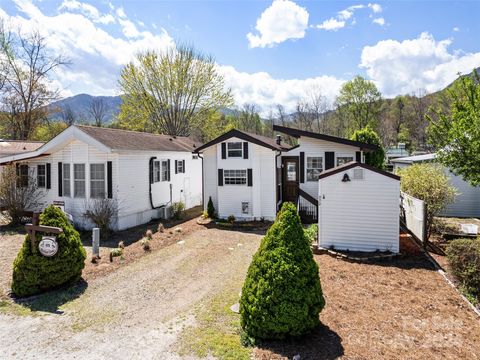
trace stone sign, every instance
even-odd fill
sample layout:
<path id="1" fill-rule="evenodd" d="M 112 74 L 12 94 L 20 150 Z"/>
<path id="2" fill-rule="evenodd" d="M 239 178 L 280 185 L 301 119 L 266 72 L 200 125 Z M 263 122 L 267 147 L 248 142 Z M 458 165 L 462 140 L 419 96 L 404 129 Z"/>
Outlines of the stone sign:
<path id="1" fill-rule="evenodd" d="M 52 236 L 42 236 L 42 240 L 39 243 L 39 250 L 42 255 L 47 257 L 51 257 L 55 255 L 57 253 L 58 249 L 58 244 L 56 241 L 56 237 Z"/>

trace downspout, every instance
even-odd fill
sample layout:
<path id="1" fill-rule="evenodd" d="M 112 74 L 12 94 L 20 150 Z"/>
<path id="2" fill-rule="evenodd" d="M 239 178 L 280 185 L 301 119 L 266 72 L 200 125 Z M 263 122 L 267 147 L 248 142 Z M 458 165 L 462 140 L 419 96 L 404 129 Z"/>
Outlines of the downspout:
<path id="1" fill-rule="evenodd" d="M 278 197 L 282 195 L 282 191 L 281 187 L 279 192 L 278 188 L 279 184 L 278 179 L 278 174 L 277 161 L 278 157 L 282 154 L 282 151 L 279 151 L 278 154 L 275 155 L 275 180 L 276 190 L 275 188 L 276 194 L 276 209 L 278 213 L 278 204 L 280 199 Z M 281 163 L 280 165 L 280 170 L 281 168 Z"/>
<path id="2" fill-rule="evenodd" d="M 171 182 L 169 185 L 170 191 L 170 200 L 166 203 L 158 206 L 154 206 L 153 201 L 152 192 L 152 188 L 153 178 L 150 178 L 150 175 L 154 176 L 153 171 L 153 161 L 158 157 L 151 157 L 149 161 L 149 165 L 151 167 L 148 169 L 152 168 L 152 171 L 151 175 L 149 170 L 149 196 L 150 204 L 152 209 L 159 209 L 164 207 L 172 203 L 173 197 L 172 190 L 172 186 Z"/>
<path id="3" fill-rule="evenodd" d="M 205 200 L 204 183 L 204 160 L 203 155 L 202 157 L 200 153 L 197 153 L 198 157 L 202 160 L 202 173 L 201 177 L 202 181 L 202 209 L 205 210 Z"/>

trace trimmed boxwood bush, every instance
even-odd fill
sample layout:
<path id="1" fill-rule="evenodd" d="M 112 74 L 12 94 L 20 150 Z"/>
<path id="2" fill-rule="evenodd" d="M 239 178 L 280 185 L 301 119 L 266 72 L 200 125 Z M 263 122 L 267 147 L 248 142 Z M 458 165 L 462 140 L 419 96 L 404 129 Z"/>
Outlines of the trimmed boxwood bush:
<path id="1" fill-rule="evenodd" d="M 446 252 L 451 271 L 457 278 L 460 282 L 463 289 L 467 294 L 475 297 L 478 299 L 480 296 L 480 240 L 476 239 L 460 239 L 454 240 L 447 246 Z"/>
<path id="2" fill-rule="evenodd" d="M 299 336 L 311 330 L 319 324 L 319 314 L 325 304 L 321 288 L 318 268 L 310 248 L 310 241 L 306 238 L 296 207 L 291 203 L 285 203 L 263 240 L 250 265 L 243 288 L 240 302 L 241 324 L 246 335 L 254 339 L 268 339 L 283 338 L 288 335 Z"/>
<path id="3" fill-rule="evenodd" d="M 210 219 L 214 219 L 216 217 L 215 210 L 212 199 L 213 198 L 209 197 L 209 200 L 207 204 L 207 212 L 208 216 Z"/>
<path id="4" fill-rule="evenodd" d="M 79 234 L 68 221 L 64 213 L 58 208 L 54 206 L 48 206 L 40 216 L 40 225 L 59 227 L 63 229 L 63 233 L 57 235 L 56 239 L 58 244 L 58 253 L 51 257 L 45 257 L 41 255 L 38 249 L 38 244 L 41 239 L 42 234 L 37 232 L 37 238 L 36 245 L 32 252 L 30 237 L 27 235 L 21 248 L 13 264 L 13 272 L 12 291 L 15 295 L 23 297 L 46 291 L 77 280 L 80 278 L 85 264 L 86 253 L 81 242 Z"/>

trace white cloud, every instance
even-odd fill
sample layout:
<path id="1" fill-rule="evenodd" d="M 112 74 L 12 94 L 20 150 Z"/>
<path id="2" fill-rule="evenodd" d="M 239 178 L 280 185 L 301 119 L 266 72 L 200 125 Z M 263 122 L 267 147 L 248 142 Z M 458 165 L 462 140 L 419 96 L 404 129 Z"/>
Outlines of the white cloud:
<path id="1" fill-rule="evenodd" d="M 480 65 L 480 52 L 463 54 L 454 51 L 449 53 L 448 47 L 453 43 L 450 39 L 436 41 L 432 35 L 425 32 L 415 39 L 401 41 L 391 40 L 383 40 L 372 46 L 363 47 L 360 66 L 366 69 L 368 76 L 374 81 L 385 96 L 394 96 L 400 94 L 408 94 L 421 88 L 431 92 L 439 90 L 451 83 L 457 77 L 457 73 L 468 73 Z"/>
<path id="2" fill-rule="evenodd" d="M 382 8 L 381 5 L 374 3 L 369 3 L 368 5 L 368 9 L 369 8 L 375 13 L 380 13 L 382 12 Z"/>
<path id="3" fill-rule="evenodd" d="M 308 25 L 309 14 L 306 9 L 289 0 L 274 0 L 270 7 L 265 10 L 257 20 L 255 28 L 259 34 L 248 33 L 247 38 L 249 42 L 249 46 L 253 48 L 271 46 L 281 43 L 289 39 L 296 39 L 303 38 Z"/>
<path id="4" fill-rule="evenodd" d="M 114 17 L 110 14 L 101 14 L 97 8 L 92 5 L 85 3 L 80 2 L 76 0 L 64 0 L 62 4 L 60 5 L 59 10 L 71 10 L 69 11 L 77 10 L 83 14 L 94 22 L 98 23 L 107 24 L 114 23 L 115 21 Z"/>
<path id="5" fill-rule="evenodd" d="M 341 20 L 338 20 L 334 18 L 332 18 L 325 20 L 322 24 L 318 25 L 317 24 L 317 28 L 329 31 L 335 31 L 345 26 L 345 21 Z"/>
<path id="6" fill-rule="evenodd" d="M 270 74 L 265 72 L 249 73 L 237 71 L 233 66 L 219 66 L 217 70 L 224 75 L 226 85 L 232 88 L 235 103 L 239 105 L 246 103 L 253 103 L 257 105 L 261 108 L 264 115 L 268 112 L 269 109 L 277 104 L 283 105 L 287 111 L 293 111 L 298 100 L 304 97 L 313 89 L 319 89 L 322 93 L 332 104 L 344 81 L 331 76 L 322 76 L 304 79 L 273 79 Z"/>
<path id="7" fill-rule="evenodd" d="M 385 21 L 383 17 L 378 18 L 373 19 L 373 21 L 372 22 L 381 26 L 384 26 L 385 25 Z"/>
<path id="8" fill-rule="evenodd" d="M 175 45 L 173 39 L 163 28 L 155 33 L 147 31 L 139 31 L 130 21 L 123 10 L 116 12 L 118 22 L 125 37 L 112 35 L 104 29 L 98 27 L 92 18 L 93 10 L 87 14 L 84 7 L 77 8 L 75 3 L 67 3 L 58 14 L 50 16 L 45 15 L 29 0 L 13 0 L 19 12 L 17 16 L 9 16 L 4 10 L 0 9 L 0 17 L 5 18 L 14 28 L 21 28 L 25 33 L 36 29 L 46 38 L 47 46 L 51 51 L 68 56 L 72 61 L 72 65 L 68 68 L 58 72 L 58 80 L 63 84 L 63 88 L 75 93 L 86 92 L 93 94 L 112 94 L 116 92 L 118 75 L 121 67 L 133 59 L 137 52 L 148 49 L 162 50 Z M 69 10 L 72 5 L 76 8 Z"/>
<path id="9" fill-rule="evenodd" d="M 459 27 L 455 27 L 454 26 L 453 31 L 456 32 L 460 31 Z"/>

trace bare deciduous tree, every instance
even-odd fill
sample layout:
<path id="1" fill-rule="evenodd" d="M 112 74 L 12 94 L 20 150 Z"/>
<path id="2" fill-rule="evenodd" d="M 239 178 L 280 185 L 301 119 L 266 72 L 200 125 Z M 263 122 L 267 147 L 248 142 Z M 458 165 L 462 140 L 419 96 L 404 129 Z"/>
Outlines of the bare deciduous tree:
<path id="1" fill-rule="evenodd" d="M 0 172 L 0 207 L 5 208 L 9 218 L 13 224 L 19 224 L 25 215 L 25 211 L 32 211 L 37 209 L 40 204 L 40 200 L 45 196 L 44 192 L 37 187 L 37 182 L 33 171 L 27 167 L 17 166 L 14 164 L 3 166 Z"/>
<path id="2" fill-rule="evenodd" d="M 68 64 L 68 60 L 60 55 L 53 55 L 47 50 L 45 38 L 37 31 L 25 35 L 19 30 L 15 32 L 8 30 L 1 22 L 0 27 L 0 67 L 1 71 L 0 84 L 0 99 L 3 121 L 8 123 L 14 139 L 29 139 L 38 125 L 42 123 L 47 117 L 49 110 L 47 105 L 59 97 L 59 91 L 50 85 L 51 76 L 58 67 Z"/>
<path id="3" fill-rule="evenodd" d="M 95 97 L 91 100 L 88 111 L 92 118 L 96 127 L 102 127 L 103 124 L 108 110 L 105 102 L 103 98 L 99 97 Z"/>
<path id="4" fill-rule="evenodd" d="M 61 112 L 62 120 L 69 126 L 73 125 L 75 122 L 75 114 L 70 105 L 65 105 L 62 110 Z"/>

